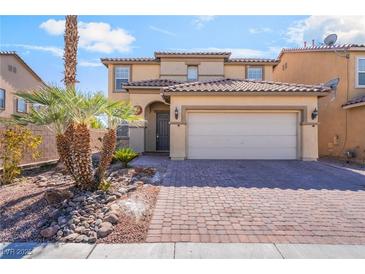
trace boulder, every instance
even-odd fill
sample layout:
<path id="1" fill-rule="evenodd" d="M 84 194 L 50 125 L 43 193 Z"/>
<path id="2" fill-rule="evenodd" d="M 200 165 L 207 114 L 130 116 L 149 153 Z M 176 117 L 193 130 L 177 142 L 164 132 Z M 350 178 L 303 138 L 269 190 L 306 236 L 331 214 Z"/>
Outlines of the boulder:
<path id="1" fill-rule="evenodd" d="M 109 214 L 105 216 L 104 221 L 104 222 L 108 222 L 112 224 L 117 224 L 119 222 L 119 218 L 114 214 Z"/>
<path id="2" fill-rule="evenodd" d="M 97 232 L 98 237 L 102 238 L 105 237 L 110 234 L 113 230 L 113 225 L 109 222 L 103 222 L 100 226 L 100 227 Z"/>
<path id="3" fill-rule="evenodd" d="M 47 200 L 48 204 L 59 204 L 63 202 L 65 200 L 67 200 L 73 197 L 73 193 L 71 191 L 64 189 L 50 189 L 45 192 L 44 197 Z"/>
<path id="4" fill-rule="evenodd" d="M 41 236 L 45 238 L 50 238 L 54 236 L 54 234 L 55 236 L 60 227 L 57 225 L 53 226 L 51 226 L 40 231 Z"/>

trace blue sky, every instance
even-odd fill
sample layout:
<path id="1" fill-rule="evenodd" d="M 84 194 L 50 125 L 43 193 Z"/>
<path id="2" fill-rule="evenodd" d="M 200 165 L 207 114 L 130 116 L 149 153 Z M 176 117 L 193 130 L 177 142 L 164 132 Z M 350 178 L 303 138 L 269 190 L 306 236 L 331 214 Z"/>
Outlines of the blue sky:
<path id="1" fill-rule="evenodd" d="M 155 50 L 231 50 L 235 57 L 266 57 L 275 58 L 282 47 L 295 47 L 303 44 L 303 40 L 310 41 L 315 38 L 316 43 L 320 43 L 325 35 L 332 32 L 339 33 L 340 42 L 364 42 L 363 18 L 349 17 L 343 17 L 329 16 L 325 17 L 307 16 L 79 16 L 80 39 L 78 61 L 78 88 L 86 92 L 107 91 L 107 70 L 100 62 L 100 57 L 152 57 Z M 42 77 L 45 82 L 61 85 L 63 70 L 62 51 L 63 47 L 63 16 L 0 16 L 0 50 L 14 50 Z"/>

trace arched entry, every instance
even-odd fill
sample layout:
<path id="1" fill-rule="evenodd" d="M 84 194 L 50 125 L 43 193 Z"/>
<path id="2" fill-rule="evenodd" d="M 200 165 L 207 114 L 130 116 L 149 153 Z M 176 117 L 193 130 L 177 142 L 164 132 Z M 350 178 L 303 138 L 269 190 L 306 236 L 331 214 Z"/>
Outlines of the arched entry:
<path id="1" fill-rule="evenodd" d="M 169 126 L 170 118 L 170 110 L 169 106 L 163 102 L 159 101 L 154 101 L 156 102 L 152 102 L 145 107 L 144 113 L 144 117 L 146 121 L 145 134 L 145 152 L 154 152 L 159 151 L 164 152 L 169 151 L 170 135 L 170 124 Z"/>

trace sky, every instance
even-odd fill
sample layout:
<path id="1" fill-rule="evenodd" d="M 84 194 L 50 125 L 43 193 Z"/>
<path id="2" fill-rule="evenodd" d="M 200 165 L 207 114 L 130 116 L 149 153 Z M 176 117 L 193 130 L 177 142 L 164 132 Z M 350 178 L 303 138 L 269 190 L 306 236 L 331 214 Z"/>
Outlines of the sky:
<path id="1" fill-rule="evenodd" d="M 78 16 L 80 38 L 79 43 L 77 77 L 79 83 L 77 87 L 84 92 L 92 92 L 101 91 L 107 94 L 107 68 L 100 63 L 100 57 L 153 57 L 153 52 L 162 50 L 171 51 L 217 50 L 232 51 L 232 57 L 261 57 L 276 58 L 282 48 L 302 46 L 304 41 L 310 43 L 314 38 L 316 46 L 321 44 L 325 36 L 331 33 L 338 33 L 338 43 L 365 43 L 365 16 L 205 16 Z M 62 85 L 63 71 L 63 48 L 64 16 L 0 16 L 0 50 L 7 50 L 16 51 L 47 84 Z"/>

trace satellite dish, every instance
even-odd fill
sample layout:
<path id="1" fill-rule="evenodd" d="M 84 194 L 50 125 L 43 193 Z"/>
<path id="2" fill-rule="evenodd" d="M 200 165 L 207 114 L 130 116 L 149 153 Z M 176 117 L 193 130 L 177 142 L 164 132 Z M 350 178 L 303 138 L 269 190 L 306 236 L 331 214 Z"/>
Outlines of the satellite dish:
<path id="1" fill-rule="evenodd" d="M 332 46 L 336 43 L 337 39 L 337 34 L 331 34 L 327 36 L 326 36 L 324 40 L 325 45 L 328 46 Z"/>

